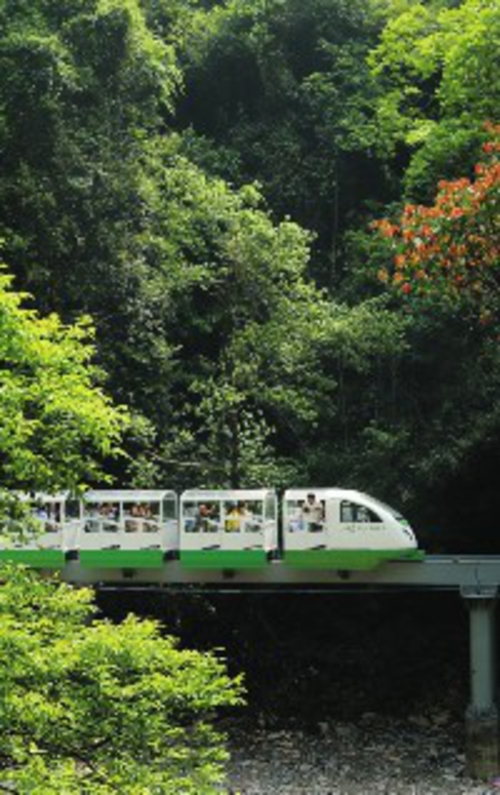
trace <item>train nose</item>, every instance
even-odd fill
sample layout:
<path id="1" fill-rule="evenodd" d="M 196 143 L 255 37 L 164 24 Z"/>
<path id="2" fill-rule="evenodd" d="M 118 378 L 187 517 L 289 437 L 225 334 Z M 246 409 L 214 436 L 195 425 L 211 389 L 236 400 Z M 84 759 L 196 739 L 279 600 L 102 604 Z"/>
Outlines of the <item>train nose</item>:
<path id="1" fill-rule="evenodd" d="M 412 529 L 408 526 L 403 526 L 402 529 L 404 534 L 407 538 L 411 545 L 412 546 L 416 546 L 417 543 L 415 535 Z"/>

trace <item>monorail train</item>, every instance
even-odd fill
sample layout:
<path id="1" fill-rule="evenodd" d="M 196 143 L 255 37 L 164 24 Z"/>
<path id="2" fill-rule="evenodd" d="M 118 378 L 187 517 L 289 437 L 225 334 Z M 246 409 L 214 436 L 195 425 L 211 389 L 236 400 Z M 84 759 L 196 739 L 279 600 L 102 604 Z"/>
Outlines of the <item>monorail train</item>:
<path id="1" fill-rule="evenodd" d="M 345 570 L 371 569 L 388 560 L 422 558 L 413 530 L 397 511 L 362 492 L 337 488 L 287 489 L 279 505 L 276 492 L 269 489 L 225 490 L 187 490 L 179 498 L 173 490 L 110 490 L 88 491 L 79 502 L 65 494 L 24 496 L 40 530 L 14 540 L 5 532 L 0 538 L 0 559 L 20 562 L 39 569 L 62 569 L 68 559 L 77 559 L 83 568 L 116 569 L 148 569 L 161 567 L 174 558 L 190 569 L 242 569 L 264 567 L 273 559 L 281 559 L 285 565 L 307 569 L 322 568 Z"/>

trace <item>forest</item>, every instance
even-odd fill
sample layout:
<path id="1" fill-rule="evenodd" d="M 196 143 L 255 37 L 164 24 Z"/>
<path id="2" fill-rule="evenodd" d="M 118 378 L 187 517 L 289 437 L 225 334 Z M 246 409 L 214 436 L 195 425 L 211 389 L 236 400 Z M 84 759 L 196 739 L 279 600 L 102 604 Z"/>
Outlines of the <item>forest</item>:
<path id="1" fill-rule="evenodd" d="M 414 527 L 422 547 L 431 552 L 499 552 L 496 514 L 500 457 L 500 156 L 500 8 L 494 0 L 61 0 L 0 0 L 0 253 L 0 450 L 1 503 L 10 491 L 55 490 L 112 485 L 149 488 L 339 486 L 365 491 L 400 509 Z"/>
<path id="2" fill-rule="evenodd" d="M 359 0 L 349 4 L 334 0 L 232 0 L 223 3 L 174 0 L 64 0 L 58 3 L 1 2 L 0 159 L 0 238 L 13 290 L 29 294 L 29 306 L 71 324 L 83 322 L 93 343 L 100 387 L 129 413 L 120 456 L 103 461 L 102 471 L 124 486 L 330 485 L 360 488 L 398 506 L 435 549 L 495 549 L 494 510 L 500 431 L 498 328 L 498 205 L 499 9 L 494 1 Z M 4 482 L 23 488 L 30 474 L 6 467 Z M 36 458 L 41 439 L 35 434 L 25 445 Z M 29 421 L 29 404 L 19 414 Z"/>

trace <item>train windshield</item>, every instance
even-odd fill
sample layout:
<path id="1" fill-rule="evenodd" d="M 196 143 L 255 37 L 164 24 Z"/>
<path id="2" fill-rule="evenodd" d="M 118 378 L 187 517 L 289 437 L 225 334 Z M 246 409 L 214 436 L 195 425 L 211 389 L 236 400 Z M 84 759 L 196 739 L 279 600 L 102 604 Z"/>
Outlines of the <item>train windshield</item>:
<path id="1" fill-rule="evenodd" d="M 383 521 L 376 512 L 364 505 L 360 505 L 349 500 L 342 500 L 340 507 L 340 521 L 343 523 L 379 523 Z"/>
<path id="2" fill-rule="evenodd" d="M 386 511 L 392 516 L 400 523 L 405 526 L 409 526 L 409 522 L 404 518 L 400 512 L 396 510 L 392 507 L 387 504 L 368 495 L 362 495 L 368 498 L 374 505 L 380 507 Z"/>

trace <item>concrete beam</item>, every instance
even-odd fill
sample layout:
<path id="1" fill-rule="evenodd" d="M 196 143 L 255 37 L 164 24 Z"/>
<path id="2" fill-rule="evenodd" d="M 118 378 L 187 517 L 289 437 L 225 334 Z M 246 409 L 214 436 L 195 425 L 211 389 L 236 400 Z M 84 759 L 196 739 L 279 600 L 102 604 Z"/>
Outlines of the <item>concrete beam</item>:
<path id="1" fill-rule="evenodd" d="M 280 561 L 272 561 L 261 569 L 215 570 L 200 570 L 185 568 L 177 560 L 167 561 L 158 569 L 112 569 L 82 568 L 77 560 L 68 561 L 62 573 L 62 578 L 67 582 L 92 585 L 163 587 L 198 589 L 222 589 L 237 590 L 242 589 L 271 590 L 283 588 L 300 591 L 309 587 L 330 590 L 389 590 L 397 588 L 458 590 L 462 588 L 493 587 L 500 585 L 500 556 L 427 556 L 422 562 L 398 561 L 388 562 L 375 569 L 367 571 L 340 571 L 325 569 L 308 570 L 291 568 Z"/>

